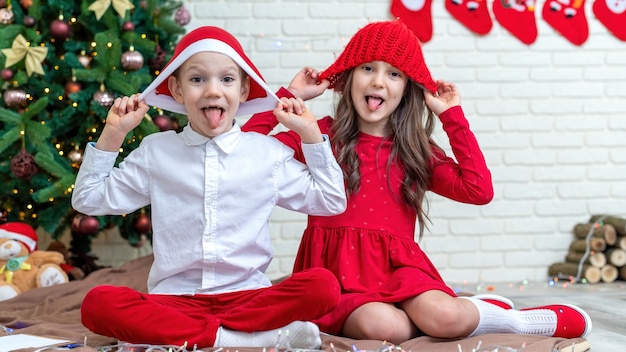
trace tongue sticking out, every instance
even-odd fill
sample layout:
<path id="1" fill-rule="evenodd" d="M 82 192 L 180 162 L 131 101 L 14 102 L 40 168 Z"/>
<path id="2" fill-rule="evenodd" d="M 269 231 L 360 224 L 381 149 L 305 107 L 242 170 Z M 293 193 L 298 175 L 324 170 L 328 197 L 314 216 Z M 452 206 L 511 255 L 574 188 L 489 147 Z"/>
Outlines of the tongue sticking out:
<path id="1" fill-rule="evenodd" d="M 375 97 L 371 97 L 370 95 L 367 100 L 368 107 L 371 111 L 375 111 L 380 108 L 381 105 L 383 101 L 381 98 Z"/>
<path id="2" fill-rule="evenodd" d="M 207 116 L 210 127 L 214 129 L 217 128 L 222 116 L 222 109 L 218 108 L 208 108 L 207 111 Z"/>

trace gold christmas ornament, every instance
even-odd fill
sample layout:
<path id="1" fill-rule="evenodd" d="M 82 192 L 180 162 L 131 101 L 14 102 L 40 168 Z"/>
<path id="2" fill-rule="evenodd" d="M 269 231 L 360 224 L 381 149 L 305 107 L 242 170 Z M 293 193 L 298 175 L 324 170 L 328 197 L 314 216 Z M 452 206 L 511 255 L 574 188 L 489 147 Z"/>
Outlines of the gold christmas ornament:
<path id="1" fill-rule="evenodd" d="M 74 149 L 76 150 L 71 150 L 68 154 L 68 158 L 71 162 L 72 160 L 72 166 L 77 167 L 82 163 L 83 155 L 83 154 L 80 150 Z"/>
<path id="2" fill-rule="evenodd" d="M 2 53 L 6 56 L 5 69 L 17 63 L 23 59 L 25 59 L 25 65 L 28 76 L 31 76 L 33 72 L 44 75 L 42 64 L 46 57 L 49 48 L 39 46 L 31 47 L 29 42 L 20 34 L 14 39 L 11 49 L 2 49 Z"/>
<path id="3" fill-rule="evenodd" d="M 1 9 L 0 10 L 0 24 L 9 24 L 13 23 L 14 19 L 14 15 L 11 9 L 9 8 L 3 8 Z"/>
<path id="4" fill-rule="evenodd" d="M 83 67 L 88 68 L 91 62 L 91 60 L 90 56 L 86 55 L 84 51 L 78 56 L 79 63 L 80 62 Z"/>

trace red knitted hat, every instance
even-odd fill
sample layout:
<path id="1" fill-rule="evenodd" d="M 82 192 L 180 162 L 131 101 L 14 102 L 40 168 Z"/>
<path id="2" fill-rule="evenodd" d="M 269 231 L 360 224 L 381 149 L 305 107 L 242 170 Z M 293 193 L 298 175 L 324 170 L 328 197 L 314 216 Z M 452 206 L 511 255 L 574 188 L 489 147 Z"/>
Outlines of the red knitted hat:
<path id="1" fill-rule="evenodd" d="M 167 78 L 172 74 L 188 59 L 193 55 L 200 52 L 215 52 L 223 54 L 229 57 L 243 69 L 250 77 L 250 91 L 246 102 L 240 104 L 236 116 L 256 113 L 273 109 L 279 99 L 266 84 L 259 71 L 245 54 L 242 47 L 235 37 L 221 28 L 210 26 L 203 26 L 195 29 L 183 36 L 176 47 L 173 56 L 157 77 L 140 96 L 140 100 L 145 100 L 147 104 L 152 105 L 170 111 L 182 114 L 187 114 L 185 107 L 175 101 L 168 87 Z"/>
<path id="2" fill-rule="evenodd" d="M 346 71 L 364 63 L 375 61 L 384 61 L 403 71 L 408 77 L 433 93 L 437 91 L 437 86 L 431 76 L 423 57 L 422 49 L 419 40 L 411 30 L 400 20 L 394 20 L 371 23 L 359 30 L 350 40 L 340 55 L 333 64 L 319 75 L 319 80 L 328 79 L 331 83 L 329 87 L 341 91 L 343 83 L 343 76 Z"/>
<path id="3" fill-rule="evenodd" d="M 4 238 L 11 239 L 18 241 L 26 245 L 30 252 L 31 252 L 37 249 L 38 236 L 35 230 L 29 225 L 25 223 L 19 222 L 7 222 L 7 223 L 0 225 L 0 238 Z"/>

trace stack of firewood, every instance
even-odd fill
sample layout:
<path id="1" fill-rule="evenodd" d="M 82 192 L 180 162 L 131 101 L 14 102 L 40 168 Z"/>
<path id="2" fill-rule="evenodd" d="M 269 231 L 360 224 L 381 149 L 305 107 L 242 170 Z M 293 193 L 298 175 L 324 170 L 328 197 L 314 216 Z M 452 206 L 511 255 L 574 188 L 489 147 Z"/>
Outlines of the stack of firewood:
<path id="1" fill-rule="evenodd" d="M 576 278 L 591 283 L 605 282 L 609 283 L 619 279 L 626 280 L 626 218 L 602 215 L 595 215 L 590 218 L 589 222 L 576 224 L 573 229 L 574 239 L 570 246 L 564 262 L 554 263 L 548 269 L 549 277 L 566 278 Z"/>

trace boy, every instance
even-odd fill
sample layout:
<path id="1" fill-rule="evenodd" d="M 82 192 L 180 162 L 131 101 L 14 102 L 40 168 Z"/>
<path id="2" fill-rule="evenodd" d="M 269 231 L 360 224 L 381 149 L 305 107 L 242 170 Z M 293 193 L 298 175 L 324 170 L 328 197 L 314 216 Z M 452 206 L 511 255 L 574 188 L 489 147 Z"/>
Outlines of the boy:
<path id="1" fill-rule="evenodd" d="M 301 101 L 276 98 L 234 37 L 222 29 L 207 26 L 195 29 L 181 39 L 172 58 L 152 84 L 141 94 L 116 99 L 108 114 L 105 127 L 97 143 L 87 145 L 83 162 L 77 177 L 72 203 L 76 210 L 90 215 L 127 214 L 151 203 L 154 261 L 148 279 L 148 295 L 125 287 L 102 286 L 92 289 L 85 298 L 81 310 L 83 324 L 94 332 L 131 343 L 210 346 L 271 347 L 276 344 L 279 328 L 289 335 L 291 348 L 318 348 L 321 343 L 318 327 L 308 321 L 323 315 L 339 303 L 338 282 L 328 270 L 316 268 L 272 286 L 264 272 L 273 258 L 268 222 L 274 206 L 317 215 L 329 215 L 344 212 L 346 201 L 342 175 L 326 139 L 320 132 L 315 116 L 305 111 L 299 117 L 290 111 L 300 111 Z M 148 110 L 148 104 L 187 115 L 189 123 L 180 134 L 170 131 L 150 135 L 115 168 L 114 164 L 125 137 L 141 120 Z M 293 159 L 293 151 L 272 138 L 254 133 L 242 133 L 234 118 L 240 115 L 268 110 L 275 106 L 274 112 L 281 122 L 300 134 L 309 167 Z"/>

